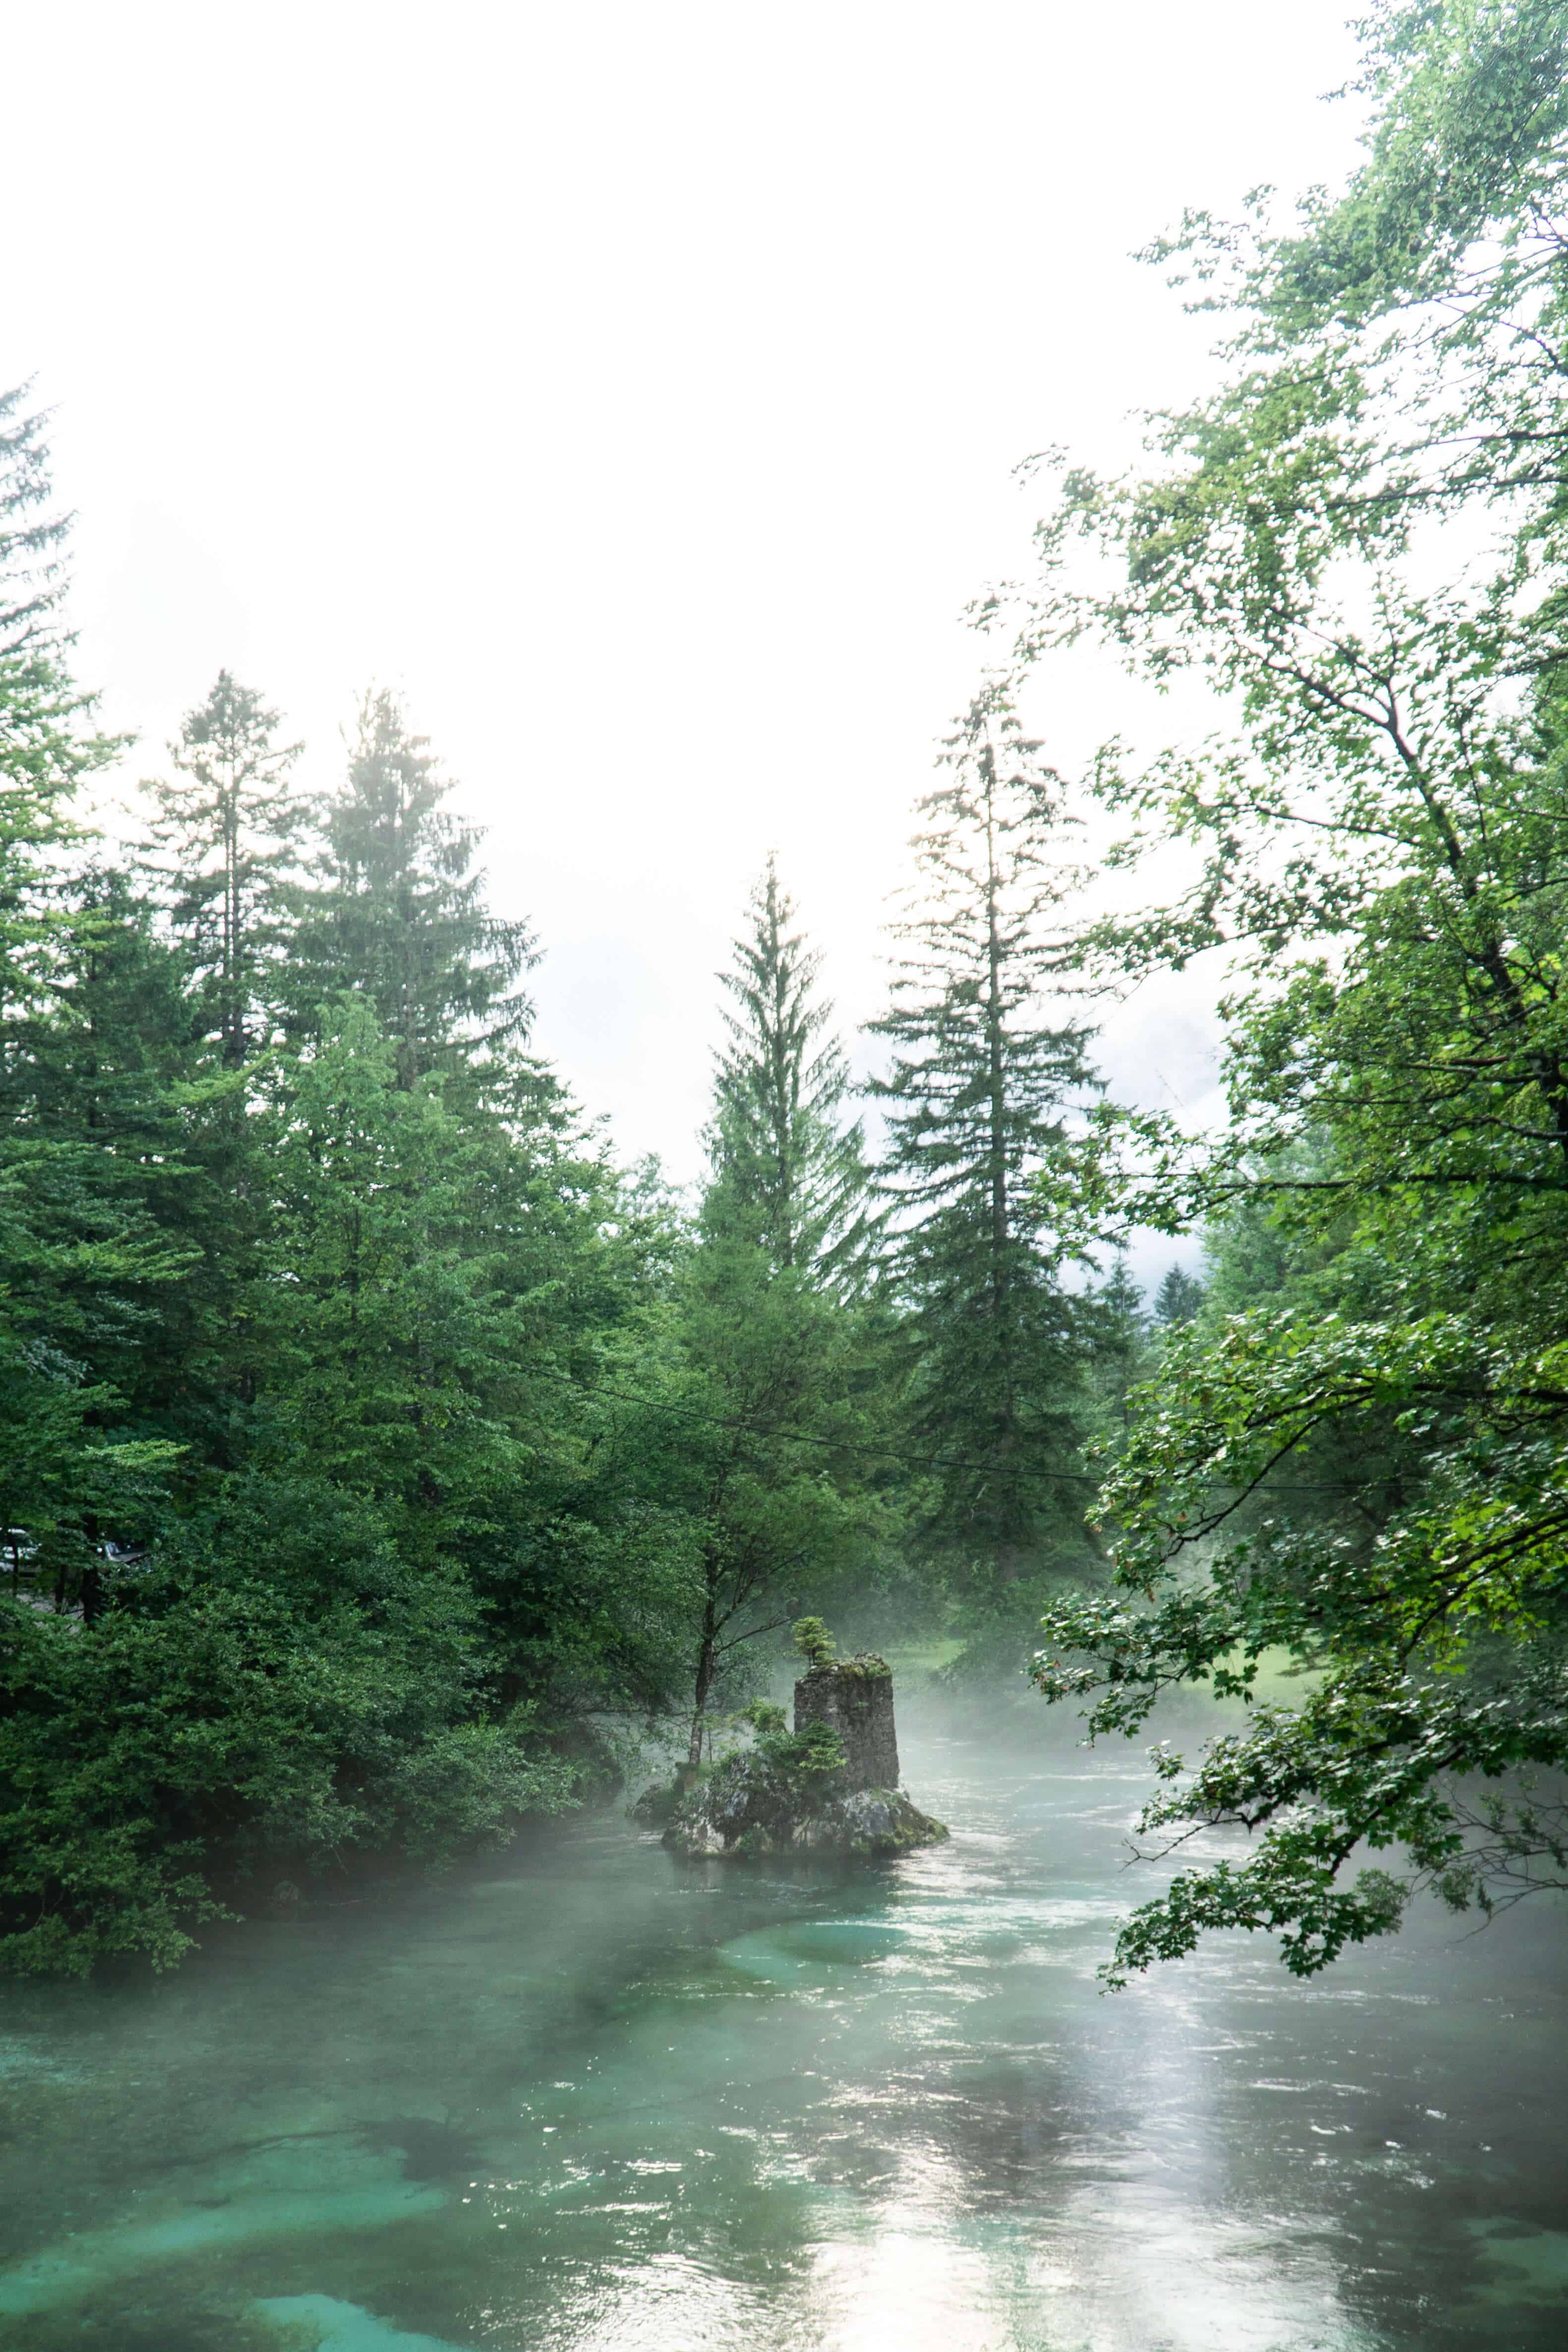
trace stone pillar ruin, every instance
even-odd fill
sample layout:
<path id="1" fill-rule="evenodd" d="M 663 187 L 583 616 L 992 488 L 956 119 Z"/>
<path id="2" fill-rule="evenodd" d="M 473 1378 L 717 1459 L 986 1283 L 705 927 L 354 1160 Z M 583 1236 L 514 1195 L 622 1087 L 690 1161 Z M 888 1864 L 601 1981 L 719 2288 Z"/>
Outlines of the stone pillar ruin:
<path id="1" fill-rule="evenodd" d="M 824 1723 L 840 1735 L 846 1754 L 845 1783 L 850 1791 L 867 1789 L 897 1790 L 900 1780 L 891 1670 L 881 1657 L 865 1654 L 812 1667 L 795 1685 L 795 1729 L 797 1735 L 813 1723 Z"/>

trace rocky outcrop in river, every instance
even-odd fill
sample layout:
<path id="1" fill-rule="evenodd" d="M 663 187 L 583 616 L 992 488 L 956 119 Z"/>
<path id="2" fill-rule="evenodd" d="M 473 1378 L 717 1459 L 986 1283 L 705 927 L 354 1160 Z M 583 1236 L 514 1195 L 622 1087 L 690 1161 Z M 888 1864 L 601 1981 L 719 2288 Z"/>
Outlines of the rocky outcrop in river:
<path id="1" fill-rule="evenodd" d="M 848 1659 L 816 1661 L 795 1685 L 795 1729 L 798 1737 L 813 1724 L 821 1724 L 838 1736 L 844 1748 L 844 1787 L 852 1791 L 877 1789 L 897 1790 L 900 1781 L 890 1669 L 880 1656 L 865 1654 Z"/>
<path id="2" fill-rule="evenodd" d="M 785 1854 L 859 1857 L 890 1856 L 947 1838 L 946 1826 L 922 1812 L 900 1788 L 891 1670 L 877 1656 L 820 1660 L 795 1684 L 795 1732 L 761 1735 L 754 1747 L 723 1759 L 707 1778 L 677 1800 L 662 1841 L 668 1848 L 689 1858 L 722 1859 Z"/>

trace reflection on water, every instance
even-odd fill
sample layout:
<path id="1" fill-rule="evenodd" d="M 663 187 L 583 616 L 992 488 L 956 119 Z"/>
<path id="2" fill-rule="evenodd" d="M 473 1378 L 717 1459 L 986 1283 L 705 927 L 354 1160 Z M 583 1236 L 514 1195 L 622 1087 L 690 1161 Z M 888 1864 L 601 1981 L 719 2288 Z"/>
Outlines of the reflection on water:
<path id="1" fill-rule="evenodd" d="M 1568 2166 L 1558 2127 L 1568 2086 L 1561 1913 L 1521 1911 L 1468 1941 L 1446 1916 L 1297 1987 L 1259 1946 L 1236 1938 L 1109 2001 L 1093 1982 L 1118 1912 L 1147 1889 L 1121 1874 L 1119 1835 L 1140 1795 L 1131 1749 L 1083 1757 L 1065 1726 L 1026 1713 L 996 1748 L 907 1712 L 900 1728 L 912 1790 L 954 1826 L 952 1844 L 839 1880 L 679 1867 L 616 1817 L 578 1823 L 480 1874 L 382 1910 L 236 1930 L 170 1982 L 128 1989 L 9 1987 L 0 1992 L 0 2337 L 29 2352 L 433 2352 L 476 2345 L 524 2352 L 1394 2352 L 1441 2346 L 1556 2352 L 1568 2336 Z"/>

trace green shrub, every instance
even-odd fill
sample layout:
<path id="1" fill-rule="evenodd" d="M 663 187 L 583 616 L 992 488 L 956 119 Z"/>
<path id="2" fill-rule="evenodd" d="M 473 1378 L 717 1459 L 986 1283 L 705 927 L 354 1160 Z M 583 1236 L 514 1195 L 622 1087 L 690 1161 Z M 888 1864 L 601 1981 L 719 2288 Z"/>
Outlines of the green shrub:
<path id="1" fill-rule="evenodd" d="M 812 1722 L 801 1732 L 774 1731 L 761 1736 L 756 1748 L 774 1769 L 787 1777 L 799 1779 L 807 1783 L 821 1780 L 843 1769 L 847 1759 L 840 1734 L 823 1722 Z"/>
<path id="2" fill-rule="evenodd" d="M 100 1957 L 137 1953 L 162 1968 L 180 1958 L 201 1922 L 223 1916 L 250 1876 L 282 1866 L 307 1878 L 349 1849 L 395 1848 L 434 1863 L 477 1839 L 501 1835 L 521 1814 L 569 1802 L 573 1769 L 534 1745 L 525 1712 L 489 1720 L 474 1662 L 473 1602 L 455 1572 L 405 1570 L 372 1514 L 320 1491 L 247 1485 L 164 1545 L 162 1560 L 91 1627 L 0 1601 L 0 1967 L 85 1974 Z"/>

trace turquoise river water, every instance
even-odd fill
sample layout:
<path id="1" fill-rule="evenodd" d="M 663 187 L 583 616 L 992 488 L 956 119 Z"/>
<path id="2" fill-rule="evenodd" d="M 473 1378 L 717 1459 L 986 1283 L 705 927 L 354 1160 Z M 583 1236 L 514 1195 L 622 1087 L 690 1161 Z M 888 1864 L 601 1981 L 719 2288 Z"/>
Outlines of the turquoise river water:
<path id="1" fill-rule="evenodd" d="M 796 1878 L 759 1866 L 681 1868 L 615 1811 L 574 1819 L 480 1868 L 384 1903 L 223 1931 L 181 1973 L 154 1983 L 0 1989 L 0 2343 L 28 2352 L 1285 2352 L 1560 2351 L 1568 2341 L 1568 1914 L 1525 1906 L 1478 1937 L 1436 1913 L 1309 1986 L 1293 1984 L 1261 1944 L 1232 1938 L 1111 2000 L 1094 1983 L 1117 1914 L 1149 1888 L 1123 1870 L 1123 1833 L 1144 1785 L 1138 1749 L 1078 1750 L 1070 1725 L 1014 1709 L 998 1738 L 937 1710 L 906 1712 L 900 1727 L 910 1790 L 953 1825 L 952 1843 L 877 1872 Z"/>

